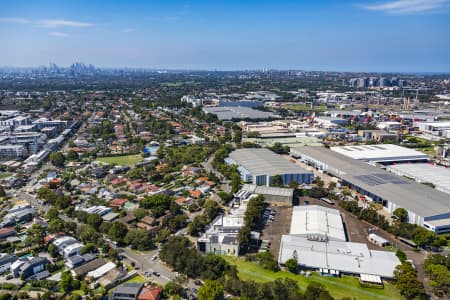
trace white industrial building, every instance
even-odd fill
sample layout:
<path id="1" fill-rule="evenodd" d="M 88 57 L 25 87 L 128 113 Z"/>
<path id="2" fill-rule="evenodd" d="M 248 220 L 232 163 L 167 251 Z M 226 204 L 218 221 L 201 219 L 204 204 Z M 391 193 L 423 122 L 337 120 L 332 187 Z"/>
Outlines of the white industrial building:
<path id="1" fill-rule="evenodd" d="M 416 163 L 412 164 L 402 164 L 392 165 L 386 168 L 391 172 L 401 176 L 405 176 L 411 178 L 420 183 L 430 183 L 438 190 L 450 194 L 450 169 L 447 168 L 426 163 Z"/>
<path id="2" fill-rule="evenodd" d="M 446 137 L 450 137 L 450 121 L 443 121 L 439 122 L 421 122 L 417 124 L 418 127 L 420 131 L 430 134 L 438 136 Z"/>
<path id="3" fill-rule="evenodd" d="M 306 206 L 297 206 L 293 208 L 290 231 L 290 235 L 300 236 L 325 240 L 347 241 L 342 218 L 340 213 L 337 209 L 332 209 L 316 205 L 308 205 Z"/>
<path id="4" fill-rule="evenodd" d="M 393 278 L 395 267 L 400 264 L 400 260 L 396 257 L 395 252 L 370 250 L 366 244 L 341 241 L 325 241 L 315 240 L 307 237 L 292 235 L 283 235 L 281 241 L 280 250 L 278 260 L 279 264 L 284 264 L 289 259 L 296 257 L 300 267 L 308 269 L 318 270 L 321 273 L 335 275 L 345 274 L 360 275 L 371 275 L 376 277 L 380 280 L 383 278 Z"/>
<path id="5" fill-rule="evenodd" d="M 398 208 L 403 208 L 407 210 L 410 223 L 417 224 L 422 226 L 437 233 L 446 233 L 450 232 L 450 195 L 416 182 L 407 179 L 361 161 L 350 158 L 325 148 L 319 147 L 300 147 L 291 149 L 291 155 L 298 158 L 305 163 L 316 168 L 321 172 L 325 172 L 337 178 L 342 186 L 347 186 L 365 196 L 367 201 L 375 202 L 382 204 L 385 211 L 392 214 Z"/>
<path id="6" fill-rule="evenodd" d="M 238 149 L 230 153 L 229 156 L 224 161 L 229 165 L 236 165 L 243 181 L 252 183 L 255 185 L 261 185 L 270 186 L 275 175 L 281 176 L 282 181 L 285 186 L 292 182 L 296 182 L 300 184 L 304 183 L 309 184 L 313 181 L 314 175 L 312 172 L 302 169 L 299 165 L 294 163 L 267 149 L 248 149 Z"/>
<path id="7" fill-rule="evenodd" d="M 289 205 L 293 205 L 294 193 L 294 189 L 290 188 L 269 187 L 265 186 L 259 186 L 251 184 L 244 184 L 240 190 L 247 192 L 251 194 L 260 194 L 264 196 L 264 200 L 267 202 L 285 203 Z"/>
<path id="8" fill-rule="evenodd" d="M 366 145 L 344 146 L 330 147 L 331 150 L 353 159 L 369 162 L 382 163 L 413 162 L 426 162 L 430 158 L 425 154 L 416 150 L 392 144 L 380 144 L 378 145 Z"/>

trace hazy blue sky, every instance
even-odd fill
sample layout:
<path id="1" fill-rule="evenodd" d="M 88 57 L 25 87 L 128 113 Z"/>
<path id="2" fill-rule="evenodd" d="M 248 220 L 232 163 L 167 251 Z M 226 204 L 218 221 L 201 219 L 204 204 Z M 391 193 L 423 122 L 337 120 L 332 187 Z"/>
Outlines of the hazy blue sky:
<path id="1" fill-rule="evenodd" d="M 450 71 L 450 0 L 398 0 L 282 1 L 169 1 L 110 1 L 44 1 L 0 0 L 0 66 L 35 66 L 54 62 L 63 66 L 78 61 L 105 67 L 135 67 L 201 69 L 255 69 L 262 68 L 357 71 Z"/>

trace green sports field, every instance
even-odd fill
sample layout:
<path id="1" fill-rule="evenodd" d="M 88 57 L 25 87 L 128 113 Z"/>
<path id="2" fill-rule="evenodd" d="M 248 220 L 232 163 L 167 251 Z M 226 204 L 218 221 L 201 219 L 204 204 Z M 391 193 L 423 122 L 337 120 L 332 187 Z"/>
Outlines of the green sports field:
<path id="1" fill-rule="evenodd" d="M 284 271 L 275 272 L 264 269 L 257 264 L 234 257 L 224 256 L 222 257 L 231 264 L 236 266 L 238 270 L 238 276 L 244 280 L 252 280 L 262 282 L 272 281 L 278 278 L 289 278 L 295 280 L 302 289 L 306 289 L 307 285 L 311 282 L 317 282 L 322 284 L 327 287 L 333 297 L 340 298 L 351 296 L 357 299 L 372 300 L 379 299 L 403 299 L 402 297 L 393 285 L 389 283 L 385 283 L 384 289 L 366 288 L 360 286 L 358 278 L 349 276 L 343 276 L 339 278 L 331 277 L 326 277 L 313 273 L 311 277 L 306 277 L 301 275 L 297 275 Z"/>
<path id="2" fill-rule="evenodd" d="M 138 154 L 134 155 L 116 156 L 109 156 L 101 157 L 97 158 L 98 161 L 110 164 L 114 164 L 123 166 L 127 166 L 134 167 L 136 163 L 141 161 L 144 159 Z"/>

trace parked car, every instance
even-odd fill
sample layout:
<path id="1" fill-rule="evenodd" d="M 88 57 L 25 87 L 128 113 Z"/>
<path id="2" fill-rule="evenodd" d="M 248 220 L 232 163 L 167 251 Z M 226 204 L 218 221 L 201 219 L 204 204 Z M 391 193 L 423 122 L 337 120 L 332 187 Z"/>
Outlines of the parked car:
<path id="1" fill-rule="evenodd" d="M 154 275 L 158 277 L 160 276 L 160 273 L 156 271 L 154 271 L 153 274 Z"/>

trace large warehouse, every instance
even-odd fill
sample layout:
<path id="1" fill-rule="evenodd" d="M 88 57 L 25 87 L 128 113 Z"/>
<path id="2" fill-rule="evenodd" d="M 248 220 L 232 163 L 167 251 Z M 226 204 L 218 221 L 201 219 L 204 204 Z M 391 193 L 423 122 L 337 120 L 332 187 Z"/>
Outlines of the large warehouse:
<path id="1" fill-rule="evenodd" d="M 417 183 L 368 164 L 345 156 L 325 148 L 315 147 L 300 147 L 291 149 L 291 155 L 320 170 L 328 173 L 340 179 L 341 184 L 348 186 L 353 189 L 362 194 L 370 201 L 381 203 L 386 211 L 391 213 L 397 208 L 403 208 L 407 210 L 409 215 L 409 222 L 420 225 L 438 233 L 445 233 L 450 232 L 450 195 L 424 185 Z"/>
<path id="2" fill-rule="evenodd" d="M 247 107 L 227 107 L 220 106 L 216 107 L 203 107 L 203 112 L 213 114 L 217 116 L 219 120 L 230 120 L 237 119 L 241 120 L 248 119 L 268 119 L 274 116 L 270 113 L 254 109 Z"/>
<path id="3" fill-rule="evenodd" d="M 280 175 L 285 186 L 292 182 L 311 184 L 314 178 L 314 174 L 301 168 L 300 166 L 278 155 L 267 149 L 258 149 L 250 148 L 248 149 L 238 149 L 230 153 L 228 158 L 224 161 L 229 165 L 237 165 L 243 181 L 252 183 L 256 185 L 260 185 L 271 186 L 274 175 Z"/>
<path id="4" fill-rule="evenodd" d="M 325 241 L 317 240 L 302 236 L 290 235 L 283 235 L 281 241 L 278 262 L 283 265 L 288 260 L 296 256 L 300 267 L 304 268 L 317 270 L 323 274 L 339 275 L 343 273 L 363 276 L 370 275 L 377 278 L 376 282 L 381 282 L 381 278 L 393 278 L 395 267 L 400 264 L 400 260 L 396 257 L 395 252 L 370 250 L 366 244 L 341 241 Z"/>
<path id="5" fill-rule="evenodd" d="M 387 169 L 391 172 L 401 176 L 405 176 L 413 179 L 420 183 L 431 183 L 438 190 L 450 194 L 450 169 L 445 167 L 437 166 L 426 163 L 416 163 L 412 164 L 398 164 L 387 167 Z"/>
<path id="6" fill-rule="evenodd" d="M 427 155 L 421 152 L 411 149 L 392 144 L 382 144 L 378 145 L 368 145 L 346 146 L 330 147 L 331 150 L 351 158 L 368 162 L 373 162 L 385 164 L 401 162 L 425 162 L 429 159 Z"/>
<path id="7" fill-rule="evenodd" d="M 344 226 L 340 212 L 338 210 L 315 205 L 293 207 L 290 235 L 282 235 L 278 260 L 279 264 L 285 264 L 286 261 L 296 256 L 300 266 L 304 268 L 315 269 L 322 273 L 334 275 L 339 275 L 340 273 L 376 276 L 381 283 L 381 277 L 388 278 L 392 278 L 394 269 L 400 263 L 394 252 L 368 250 L 367 244 L 359 243 L 347 242 Z"/>
<path id="8" fill-rule="evenodd" d="M 244 184 L 240 190 L 253 194 L 259 194 L 263 195 L 266 202 L 279 203 L 284 203 L 289 205 L 293 205 L 294 195 L 294 189 L 292 188 L 266 187 L 268 186 L 258 186 L 251 184 Z"/>
<path id="9" fill-rule="evenodd" d="M 290 230 L 290 234 L 293 235 L 319 239 L 320 240 L 331 240 L 346 241 L 346 235 L 341 215 L 338 210 L 316 205 L 308 205 L 306 206 L 296 206 L 293 208 L 291 224 Z"/>

